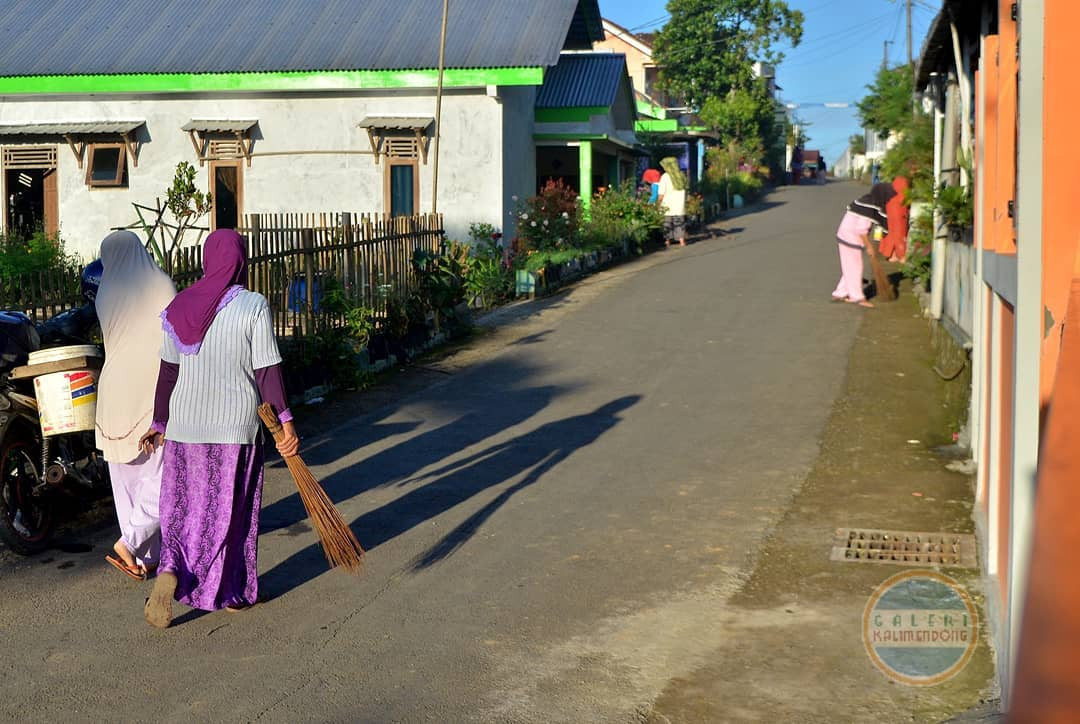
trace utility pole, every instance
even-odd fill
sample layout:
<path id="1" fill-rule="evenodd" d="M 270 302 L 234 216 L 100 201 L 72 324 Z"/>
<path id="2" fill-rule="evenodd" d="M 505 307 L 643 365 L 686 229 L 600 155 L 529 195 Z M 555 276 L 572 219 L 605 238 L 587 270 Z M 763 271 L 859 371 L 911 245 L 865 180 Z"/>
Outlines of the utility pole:
<path id="1" fill-rule="evenodd" d="M 906 0 L 907 59 L 909 73 L 912 75 L 912 108 L 913 118 L 917 111 L 918 106 L 916 85 L 917 80 L 915 67 L 913 63 L 912 54 L 912 0 Z"/>
<path id="2" fill-rule="evenodd" d="M 913 74 L 914 74 L 914 68 L 912 54 L 912 0 L 906 0 L 906 20 L 907 42 L 907 63 Z"/>
<path id="3" fill-rule="evenodd" d="M 436 96 L 434 148 L 432 192 L 432 214 L 436 214 L 438 209 L 438 184 L 440 149 L 441 123 L 441 113 L 445 64 L 445 53 L 447 30 L 449 0 L 443 0 L 443 6 L 439 50 L 439 63 Z"/>
<path id="4" fill-rule="evenodd" d="M 888 66 L 888 47 L 892 41 L 887 40 L 883 41 L 884 47 L 883 53 L 882 70 L 887 70 Z"/>

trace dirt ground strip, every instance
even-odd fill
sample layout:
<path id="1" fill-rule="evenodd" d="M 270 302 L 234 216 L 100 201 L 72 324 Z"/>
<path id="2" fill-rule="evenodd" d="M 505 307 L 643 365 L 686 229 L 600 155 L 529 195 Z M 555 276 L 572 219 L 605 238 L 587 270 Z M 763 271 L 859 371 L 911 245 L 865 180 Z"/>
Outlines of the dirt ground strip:
<path id="1" fill-rule="evenodd" d="M 672 680 L 646 717 L 649 724 L 744 721 L 853 722 L 943 721 L 958 713 L 994 705 L 993 658 L 982 622 L 979 644 L 969 664 L 955 678 L 933 687 L 913 687 L 894 682 L 875 669 L 864 649 L 859 628 L 863 609 L 876 586 L 906 567 L 876 563 L 830 562 L 831 534 L 839 527 L 885 528 L 894 530 L 972 532 L 972 478 L 946 469 L 947 460 L 932 450 L 952 443 L 952 433 L 963 415 L 961 395 L 934 372 L 928 325 L 905 283 L 899 300 L 870 310 L 850 310 L 866 315 L 850 357 L 844 393 L 832 410 L 817 463 L 739 590 L 728 601 L 728 642 L 713 654 L 710 662 L 687 677 Z M 977 570 L 943 569 L 964 586 L 984 617 Z"/>

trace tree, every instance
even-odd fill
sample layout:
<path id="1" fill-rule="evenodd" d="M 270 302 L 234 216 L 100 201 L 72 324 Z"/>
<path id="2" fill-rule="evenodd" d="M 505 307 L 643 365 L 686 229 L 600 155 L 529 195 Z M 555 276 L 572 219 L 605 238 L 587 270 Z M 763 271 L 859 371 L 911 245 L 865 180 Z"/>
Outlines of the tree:
<path id="1" fill-rule="evenodd" d="M 865 154 L 866 150 L 865 136 L 862 134 L 853 134 L 849 139 L 849 148 L 852 154 L 856 155 Z"/>
<path id="2" fill-rule="evenodd" d="M 784 56 L 773 47 L 784 40 L 797 47 L 802 35 L 803 14 L 797 10 L 791 10 L 783 0 L 669 0 L 667 7 L 672 17 L 657 35 L 654 44 L 654 58 L 661 69 L 661 78 L 665 88 L 694 108 L 702 108 L 708 98 L 725 98 L 732 89 L 747 89 L 752 85 L 754 61 L 777 64 Z"/>
<path id="3" fill-rule="evenodd" d="M 758 88 L 752 86 L 748 88 L 733 88 L 723 97 L 710 97 L 706 99 L 699 114 L 703 122 L 725 139 L 742 140 L 754 137 L 761 139 L 772 137 L 775 120 L 774 105 L 766 93 L 762 93 Z"/>
<path id="4" fill-rule="evenodd" d="M 807 121 L 796 118 L 794 122 L 790 120 L 785 120 L 785 141 L 788 145 L 804 147 L 810 139 L 805 131 L 811 124 Z"/>
<path id="5" fill-rule="evenodd" d="M 860 119 L 864 126 L 875 130 L 881 138 L 887 138 L 892 131 L 898 133 L 910 127 L 913 118 L 912 109 L 913 81 L 909 66 L 903 65 L 891 69 L 883 68 L 878 71 L 873 85 L 867 86 L 869 94 L 856 104 Z"/>

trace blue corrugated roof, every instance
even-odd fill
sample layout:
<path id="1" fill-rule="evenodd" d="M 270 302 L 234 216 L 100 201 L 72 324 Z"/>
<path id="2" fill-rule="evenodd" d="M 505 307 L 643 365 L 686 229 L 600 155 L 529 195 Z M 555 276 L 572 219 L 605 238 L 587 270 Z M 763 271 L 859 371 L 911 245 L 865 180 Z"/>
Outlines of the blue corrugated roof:
<path id="1" fill-rule="evenodd" d="M 625 56 L 621 54 L 605 53 L 568 53 L 562 55 L 557 65 L 548 72 L 537 96 L 536 108 L 596 107 L 612 105 L 616 98 L 620 85 L 628 80 Z"/>
<path id="2" fill-rule="evenodd" d="M 421 69 L 437 67 L 442 3 L 438 0 L 153 0 L 4 0 L 0 5 L 0 76 L 109 74 Z M 596 35 L 597 0 L 454 0 L 450 5 L 445 65 L 451 68 L 541 67 L 554 66 L 564 45 L 582 41 L 581 34 Z"/>

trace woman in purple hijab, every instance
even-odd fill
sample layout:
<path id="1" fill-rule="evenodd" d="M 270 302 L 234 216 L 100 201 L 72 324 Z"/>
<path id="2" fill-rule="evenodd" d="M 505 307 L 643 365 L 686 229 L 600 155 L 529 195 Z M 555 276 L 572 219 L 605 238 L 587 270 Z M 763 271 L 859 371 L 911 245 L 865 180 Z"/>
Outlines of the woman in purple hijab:
<path id="1" fill-rule="evenodd" d="M 203 610 L 241 610 L 258 602 L 257 539 L 263 477 L 263 455 L 257 406 L 263 400 L 273 404 L 285 431 L 285 439 L 276 446 L 283 457 L 297 453 L 298 441 L 287 405 L 270 309 L 265 297 L 245 289 L 247 269 L 244 241 L 234 230 L 217 230 L 204 243 L 204 277 L 175 297 L 162 313 L 163 340 L 152 427 L 140 441 L 148 449 L 164 445 L 160 506 L 162 544 L 156 583 L 143 611 L 149 624 L 163 629 L 172 622 L 172 600 Z"/>

